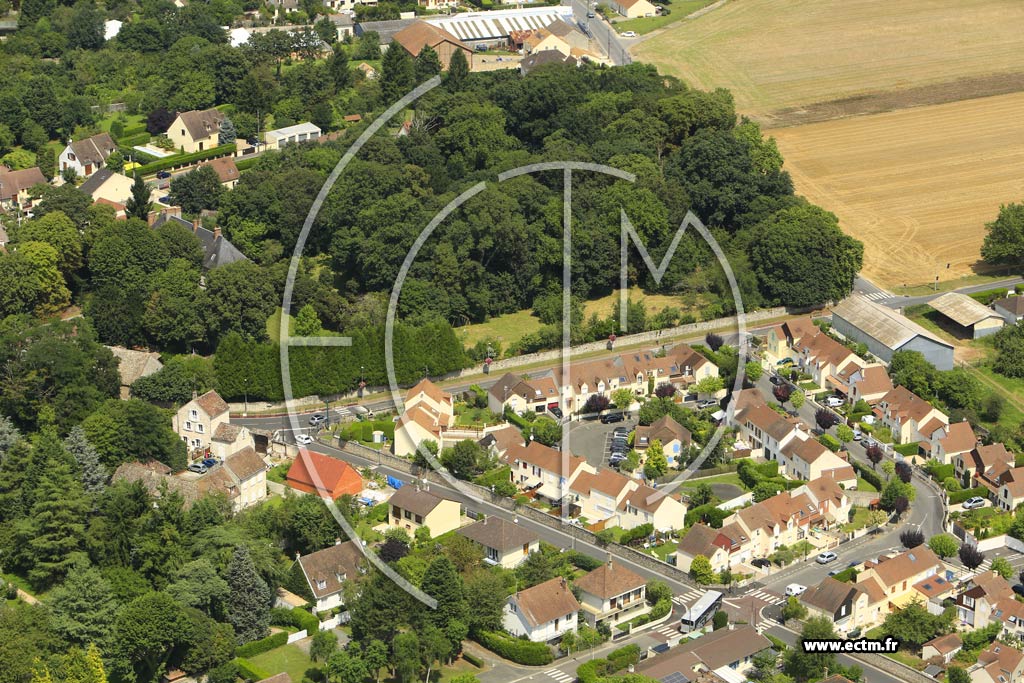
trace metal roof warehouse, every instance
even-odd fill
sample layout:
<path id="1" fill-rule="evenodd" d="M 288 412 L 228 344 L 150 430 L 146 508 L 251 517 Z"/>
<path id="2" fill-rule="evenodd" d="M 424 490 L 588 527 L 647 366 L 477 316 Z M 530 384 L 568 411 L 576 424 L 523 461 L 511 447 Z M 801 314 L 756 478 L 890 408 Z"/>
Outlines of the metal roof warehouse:
<path id="1" fill-rule="evenodd" d="M 562 19 L 571 25 L 575 25 L 572 15 L 572 8 L 567 6 L 546 6 L 541 7 L 485 12 L 462 13 L 455 15 L 430 17 L 426 18 L 427 22 L 448 31 L 463 41 L 472 42 L 506 40 L 512 31 L 533 30 L 547 27 L 558 19 Z"/>

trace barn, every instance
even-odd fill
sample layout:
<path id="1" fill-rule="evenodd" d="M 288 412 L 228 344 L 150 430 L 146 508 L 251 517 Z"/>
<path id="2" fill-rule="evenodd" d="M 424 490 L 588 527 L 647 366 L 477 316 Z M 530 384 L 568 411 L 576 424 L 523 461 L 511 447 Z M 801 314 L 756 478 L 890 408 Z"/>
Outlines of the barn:
<path id="1" fill-rule="evenodd" d="M 931 332 L 896 311 L 855 294 L 832 308 L 832 329 L 847 338 L 865 344 L 873 355 L 886 363 L 890 362 L 894 353 L 898 351 L 918 351 L 939 370 L 951 370 L 954 364 L 953 345 L 941 339 Z"/>
<path id="2" fill-rule="evenodd" d="M 930 306 L 955 324 L 968 335 L 976 339 L 996 333 L 1003 327 L 1004 320 L 997 312 L 989 308 L 967 295 L 955 292 L 949 292 L 929 302 Z"/>

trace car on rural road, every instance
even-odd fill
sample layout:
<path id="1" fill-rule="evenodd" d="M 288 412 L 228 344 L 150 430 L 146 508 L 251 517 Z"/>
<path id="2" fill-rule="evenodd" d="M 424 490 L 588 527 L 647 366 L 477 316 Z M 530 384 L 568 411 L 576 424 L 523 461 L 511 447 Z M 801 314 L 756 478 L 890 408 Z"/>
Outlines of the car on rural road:
<path id="1" fill-rule="evenodd" d="M 636 38 L 638 34 L 634 31 L 625 31 L 620 34 L 622 38 Z"/>
<path id="2" fill-rule="evenodd" d="M 980 508 L 984 507 L 986 502 L 984 498 L 976 497 L 978 496 L 970 498 L 962 504 L 963 509 L 968 510 L 973 509 Z"/>
<path id="3" fill-rule="evenodd" d="M 820 564 L 827 564 L 836 560 L 839 556 L 834 552 L 830 551 L 826 551 L 821 553 L 817 556 L 816 561 Z"/>
<path id="4" fill-rule="evenodd" d="M 792 597 L 798 596 L 804 593 L 807 589 L 807 587 L 803 585 L 795 583 L 792 583 L 787 586 L 785 590 L 785 595 Z"/>
<path id="5" fill-rule="evenodd" d="M 300 434 L 295 437 L 295 442 L 301 446 L 307 446 L 313 442 L 313 438 L 308 434 Z"/>

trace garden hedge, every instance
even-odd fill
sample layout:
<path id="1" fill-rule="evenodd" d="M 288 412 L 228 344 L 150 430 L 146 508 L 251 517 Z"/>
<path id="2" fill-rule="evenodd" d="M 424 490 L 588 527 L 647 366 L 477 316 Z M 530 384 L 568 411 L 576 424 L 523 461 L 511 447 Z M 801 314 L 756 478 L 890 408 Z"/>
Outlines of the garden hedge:
<path id="1" fill-rule="evenodd" d="M 881 492 L 884 486 L 882 479 L 876 472 L 871 469 L 866 467 L 855 461 L 851 461 L 851 463 L 858 475 Z"/>
<path id="2" fill-rule="evenodd" d="M 270 624 L 280 626 L 293 627 L 299 630 L 305 630 L 308 635 L 313 635 L 318 631 L 320 622 L 318 618 L 310 612 L 297 608 L 293 609 L 287 608 L 272 608 L 270 615 Z"/>
<path id="3" fill-rule="evenodd" d="M 462 659 L 465 661 L 478 668 L 482 668 L 484 664 L 483 660 L 471 653 L 463 650 L 462 655 Z"/>
<path id="4" fill-rule="evenodd" d="M 229 144 L 198 152 L 187 154 L 179 154 L 146 164 L 137 170 L 142 176 L 173 168 L 189 165 L 196 162 L 233 154 L 235 150 L 235 144 Z"/>
<path id="5" fill-rule="evenodd" d="M 838 452 L 841 447 L 841 443 L 834 437 L 828 434 L 822 434 L 818 437 L 818 441 L 832 452 Z"/>
<path id="6" fill-rule="evenodd" d="M 587 572 L 592 571 L 600 567 L 604 563 L 599 559 L 595 558 L 575 550 L 572 550 L 567 553 L 567 558 L 570 563 L 578 569 Z"/>
<path id="7" fill-rule="evenodd" d="M 483 646 L 503 658 L 519 664 L 531 666 L 539 666 L 548 664 L 553 661 L 553 654 L 546 644 L 518 639 L 499 632 L 479 632 L 476 637 L 477 641 Z"/>
<path id="8" fill-rule="evenodd" d="M 981 497 L 987 499 L 989 491 L 984 487 L 977 487 L 949 493 L 948 492 L 949 505 L 962 503 L 973 497 Z"/>
<path id="9" fill-rule="evenodd" d="M 264 671 L 257 667 L 247 660 L 243 658 L 237 658 L 232 661 L 236 666 L 241 677 L 249 681 L 260 681 L 273 675 L 268 672 Z"/>
<path id="10" fill-rule="evenodd" d="M 251 642 L 236 648 L 236 657 L 244 658 L 259 655 L 286 644 L 289 636 L 288 632 L 280 632 L 265 638 Z"/>

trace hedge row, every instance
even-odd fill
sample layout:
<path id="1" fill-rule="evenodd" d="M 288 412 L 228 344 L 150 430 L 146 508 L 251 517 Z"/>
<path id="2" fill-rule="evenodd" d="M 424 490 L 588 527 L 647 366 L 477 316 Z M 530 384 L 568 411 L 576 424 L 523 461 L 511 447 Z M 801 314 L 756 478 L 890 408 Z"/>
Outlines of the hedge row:
<path id="1" fill-rule="evenodd" d="M 989 492 L 985 487 L 977 487 L 949 493 L 948 492 L 949 505 L 962 503 L 975 496 L 987 499 Z"/>
<path id="2" fill-rule="evenodd" d="M 189 165 L 196 162 L 232 154 L 235 150 L 235 144 L 228 144 L 219 146 L 208 150 L 187 154 L 181 154 L 148 163 L 137 169 L 140 174 L 145 175 L 168 169 Z"/>
<path id="3" fill-rule="evenodd" d="M 631 664 L 636 664 L 639 660 L 640 648 L 635 645 L 629 645 L 612 652 L 605 658 L 592 660 L 580 665 L 577 669 L 577 680 L 581 683 L 597 683 L 601 679 L 605 678 L 625 669 Z"/>
<path id="4" fill-rule="evenodd" d="M 471 653 L 463 650 L 462 655 L 462 659 L 465 661 L 478 668 L 482 668 L 484 664 L 483 660 Z"/>
<path id="5" fill-rule="evenodd" d="M 944 465 L 937 462 L 938 461 L 930 460 L 925 468 L 926 470 L 938 483 L 943 484 L 947 478 L 954 476 L 954 467 L 952 464 Z"/>
<path id="6" fill-rule="evenodd" d="M 567 554 L 567 558 L 570 563 L 578 569 L 587 572 L 593 571 L 598 568 L 603 564 L 602 560 L 593 557 L 579 551 L 571 550 Z"/>
<path id="7" fill-rule="evenodd" d="M 243 171 L 248 169 L 254 165 L 258 159 L 258 157 L 250 157 L 252 158 L 243 159 L 236 162 L 236 167 L 239 171 Z"/>
<path id="8" fill-rule="evenodd" d="M 264 679 L 269 678 L 272 674 L 262 670 L 243 658 L 237 658 L 232 661 L 236 666 L 241 677 L 249 681 L 260 681 Z"/>
<path id="9" fill-rule="evenodd" d="M 118 139 L 118 144 L 123 147 L 133 147 L 137 145 L 146 145 L 150 140 L 150 136 L 144 129 L 142 133 L 130 135 L 124 135 Z M 139 154 L 138 150 L 133 150 L 133 154 Z"/>
<path id="10" fill-rule="evenodd" d="M 546 665 L 553 661 L 553 654 L 546 644 L 517 639 L 505 634 L 497 632 L 479 632 L 476 637 L 477 641 L 483 646 L 503 658 L 519 664 L 534 666 Z"/>
<path id="11" fill-rule="evenodd" d="M 320 622 L 316 616 L 302 609 L 278 608 L 272 608 L 270 614 L 270 624 L 278 626 L 293 627 L 299 630 L 306 630 L 308 635 L 313 635 L 318 631 Z"/>
<path id="12" fill-rule="evenodd" d="M 530 423 L 512 409 L 506 408 L 504 412 L 504 416 L 506 420 L 522 428 L 529 428 Z"/>
<path id="13" fill-rule="evenodd" d="M 262 639 L 251 642 L 236 648 L 236 657 L 246 658 L 261 654 L 282 646 L 286 644 L 289 636 L 288 632 L 280 632 Z"/>
<path id="14" fill-rule="evenodd" d="M 880 492 L 884 487 L 881 477 L 874 471 L 851 459 L 851 464 L 859 476 L 876 488 Z"/>
<path id="15" fill-rule="evenodd" d="M 620 536 L 619 543 L 625 545 L 633 541 L 644 539 L 653 534 L 654 528 L 653 523 L 645 523 L 631 529 L 625 530 Z"/>
<path id="16" fill-rule="evenodd" d="M 841 443 L 834 437 L 828 434 L 822 434 L 818 437 L 818 441 L 828 449 L 833 452 L 838 452 L 841 447 Z"/>

